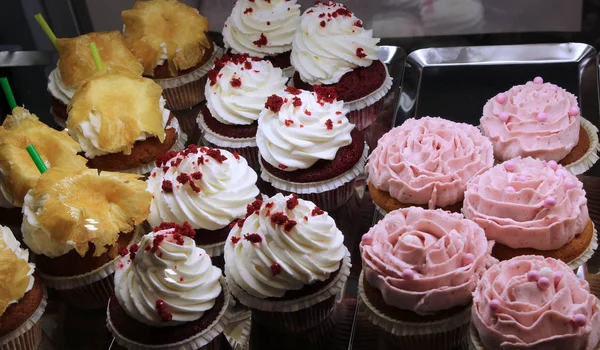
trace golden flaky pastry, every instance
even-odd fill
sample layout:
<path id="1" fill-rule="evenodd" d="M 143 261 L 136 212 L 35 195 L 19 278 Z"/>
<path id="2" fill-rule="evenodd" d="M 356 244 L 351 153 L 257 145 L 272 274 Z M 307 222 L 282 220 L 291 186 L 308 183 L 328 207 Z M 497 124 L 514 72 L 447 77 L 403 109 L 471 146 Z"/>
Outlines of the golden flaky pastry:
<path id="1" fill-rule="evenodd" d="M 22 298 L 25 294 L 33 285 L 33 279 L 34 265 L 28 263 L 28 258 L 29 254 L 27 250 L 22 249 L 10 229 L 0 225 L 0 316 L 4 313 L 9 304 L 16 302 Z"/>
<path id="2" fill-rule="evenodd" d="M 125 25 L 124 35 L 126 44 L 136 57 L 140 59 L 144 67 L 144 74 L 148 76 L 154 76 L 154 72 L 163 51 L 161 44 L 166 44 L 168 65 L 170 76 L 176 76 L 178 72 L 191 68 L 199 64 L 207 49 L 211 47 L 210 41 L 206 34 L 208 30 L 208 20 L 197 12 L 198 10 L 174 0 L 152 0 L 148 1 L 137 1 L 131 10 L 122 11 L 122 19 Z"/>
<path id="3" fill-rule="evenodd" d="M 34 186 L 40 175 L 39 171 L 26 150 L 27 145 L 33 144 L 43 159 L 49 167 L 63 167 L 77 169 L 85 168 L 87 160 L 76 154 L 82 150 L 78 143 L 72 140 L 66 131 L 56 131 L 40 121 L 34 114 L 30 114 L 26 109 L 18 107 L 13 110 L 12 115 L 7 116 L 0 128 L 0 170 L 4 176 L 0 180 L 4 196 L 12 205 L 20 207 L 28 190 Z"/>
<path id="4" fill-rule="evenodd" d="M 144 221 L 149 213 L 151 198 L 151 194 L 146 191 L 146 183 L 140 180 L 140 175 L 109 172 L 98 174 L 97 170 L 90 169 L 74 171 L 69 171 L 62 169 L 50 169 L 42 175 L 34 188 L 29 192 L 25 201 L 25 216 L 23 230 L 24 240 L 32 251 L 52 257 L 63 255 L 74 249 L 83 257 L 88 251 L 91 243 L 95 247 L 94 256 L 98 256 L 106 252 L 109 247 L 117 242 L 120 233 L 128 233 Z"/>
<path id="5" fill-rule="evenodd" d="M 62 80 L 68 86 L 74 89 L 78 88 L 97 71 L 91 53 L 89 46 L 91 42 L 95 42 L 97 46 L 104 65 L 106 69 L 111 70 L 117 68 L 127 71 L 135 75 L 141 75 L 144 70 L 143 66 L 125 45 L 122 34 L 117 31 L 111 31 L 107 32 L 95 32 L 83 35 L 73 38 L 58 38 L 56 41 L 56 47 L 60 55 L 59 65 L 58 65 Z"/>
<path id="6" fill-rule="evenodd" d="M 99 72 L 90 79 L 75 93 L 68 106 L 68 112 L 67 127 L 72 130 L 77 129 L 83 129 L 82 124 L 90 124 L 90 115 L 96 116 L 100 124 L 98 136 L 94 135 L 94 139 L 89 141 L 93 143 L 96 148 L 108 153 L 119 153 L 130 154 L 136 140 L 143 136 L 155 136 L 163 143 L 165 136 L 162 111 L 159 103 L 163 88 L 150 79 L 136 76 L 122 72 Z"/>

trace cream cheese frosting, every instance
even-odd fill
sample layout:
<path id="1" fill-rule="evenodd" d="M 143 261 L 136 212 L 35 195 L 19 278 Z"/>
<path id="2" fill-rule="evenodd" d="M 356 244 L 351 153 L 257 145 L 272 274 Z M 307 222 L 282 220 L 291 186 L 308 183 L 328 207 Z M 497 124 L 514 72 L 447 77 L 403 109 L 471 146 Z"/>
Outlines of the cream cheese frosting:
<path id="1" fill-rule="evenodd" d="M 445 207 L 462 201 L 467 183 L 473 176 L 492 167 L 494 162 L 492 146 L 489 140 L 482 136 L 477 128 L 467 124 L 457 123 L 440 118 L 424 117 L 419 119 L 408 119 L 402 125 L 391 130 L 380 139 L 377 146 L 370 156 L 366 167 L 369 182 L 377 189 L 389 192 L 391 196 L 403 203 L 422 205 L 427 203 L 430 208 Z"/>
<path id="2" fill-rule="evenodd" d="M 276 68 L 268 61 L 254 60 L 245 55 L 224 56 L 216 62 L 214 72 L 209 74 L 210 79 L 207 80 L 205 91 L 207 106 L 212 116 L 223 124 L 234 125 L 249 125 L 257 121 L 269 96 L 283 92 L 286 86 L 287 78 L 283 77 L 283 73 L 280 68 Z"/>
<path id="3" fill-rule="evenodd" d="M 142 323 L 157 327 L 174 326 L 201 318 L 205 312 L 213 307 L 217 298 L 223 291 L 220 282 L 222 274 L 220 269 L 212 265 L 210 257 L 202 248 L 197 247 L 194 240 L 189 235 L 193 236 L 194 232 L 189 226 L 185 227 L 169 225 L 173 228 L 158 229 L 143 236 L 140 242 L 130 248 L 130 255 L 123 259 L 115 274 L 115 294 L 119 303 L 131 317 Z"/>
<path id="4" fill-rule="evenodd" d="M 597 298 L 590 291 L 588 282 L 578 278 L 566 264 L 558 260 L 536 256 L 520 256 L 493 266 L 487 270 L 477 285 L 474 295 L 474 301 L 472 309 L 472 320 L 482 342 L 487 349 L 566 349 L 589 350 L 596 349 L 600 336 L 600 316 Z"/>
<path id="5" fill-rule="evenodd" d="M 47 88 L 50 93 L 56 98 L 66 105 L 68 104 L 75 93 L 76 89 L 70 87 L 66 85 L 61 76 L 59 68 L 57 67 L 51 72 L 48 78 L 48 83 Z"/>
<path id="6" fill-rule="evenodd" d="M 420 315 L 427 315 L 458 306 L 468 305 L 472 298 L 471 294 L 485 269 L 497 261 L 490 256 L 494 241 L 488 242 L 482 229 L 470 220 L 466 220 L 462 215 L 439 210 L 428 210 L 418 207 L 411 207 L 393 211 L 388 214 L 362 237 L 360 246 L 366 282 L 379 290 L 386 304 L 400 309 L 412 311 Z"/>
<path id="7" fill-rule="evenodd" d="M 352 143 L 351 132 L 354 127 L 346 116 L 347 111 L 344 107 L 343 101 L 336 100 L 329 95 L 320 93 L 318 88 L 316 93 L 289 88 L 283 94 L 269 96 L 265 108 L 260 114 L 257 133 L 257 143 L 261 156 L 270 164 L 285 171 L 293 171 L 299 169 L 307 169 L 321 159 L 328 160 L 334 159 L 338 150 Z"/>
<path id="8" fill-rule="evenodd" d="M 362 22 L 341 3 L 328 2 L 330 3 L 318 3 L 306 11 L 301 17 L 301 22 L 296 32 L 292 43 L 291 62 L 303 81 L 313 85 L 320 84 L 327 85 L 337 83 L 343 75 L 358 67 L 369 67 L 377 58 L 377 44 L 380 40 L 373 37 L 372 30 L 364 30 Z"/>
<path id="9" fill-rule="evenodd" d="M 163 222 L 174 222 L 181 224 L 188 221 L 194 229 L 218 230 L 226 226 L 236 219 L 244 217 L 247 205 L 253 201 L 259 193 L 256 183 L 257 175 L 244 158 L 224 150 L 191 146 L 186 150 L 179 152 L 170 152 L 158 157 L 155 167 L 147 181 L 148 185 L 148 191 L 153 194 L 148 221 L 151 225 L 156 226 Z"/>
<path id="10" fill-rule="evenodd" d="M 34 282 L 34 277 L 33 275 L 35 267 L 33 263 L 29 263 L 29 254 L 28 250 L 22 248 L 9 228 L 0 225 L 0 261 L 2 268 L 0 272 L 0 315 L 2 315 L 8 306 L 16 303 L 28 292 L 32 289 Z"/>
<path id="11" fill-rule="evenodd" d="M 341 261 L 347 253 L 342 234 L 331 217 L 317 207 L 311 202 L 300 199 L 295 195 L 284 196 L 279 193 L 273 197 L 255 201 L 249 208 L 249 214 L 245 220 L 240 220 L 232 229 L 226 242 L 224 255 L 228 276 L 246 292 L 258 298 L 283 297 L 286 291 L 298 290 L 317 281 L 325 281 L 340 268 Z"/>
<path id="12" fill-rule="evenodd" d="M 463 210 L 465 217 L 474 221 L 484 229 L 488 238 L 512 248 L 532 248 L 540 250 L 554 250 L 563 246 L 584 230 L 589 220 L 586 194 L 580 181 L 566 169 L 552 161 L 547 162 L 529 157 L 512 159 L 496 166 L 471 180 L 466 189 Z"/>
<path id="13" fill-rule="evenodd" d="M 262 58 L 266 56 L 272 56 L 290 51 L 295 31 L 300 23 L 300 5 L 296 4 L 296 0 L 274 0 L 268 1 L 240 0 L 235 2 L 231 15 L 227 18 L 222 32 L 225 48 L 231 48 L 234 53 L 247 53 L 252 56 Z"/>
<path id="14" fill-rule="evenodd" d="M 542 77 L 536 77 L 534 81 L 530 81 L 523 85 L 515 86 L 503 93 L 497 95 L 489 100 L 484 107 L 482 117 L 480 121 L 482 133 L 492 141 L 496 158 L 503 161 L 520 156 L 525 157 L 529 156 L 546 160 L 560 161 L 574 148 L 578 141 L 580 129 L 580 113 L 576 96 L 551 83 L 544 83 Z"/>

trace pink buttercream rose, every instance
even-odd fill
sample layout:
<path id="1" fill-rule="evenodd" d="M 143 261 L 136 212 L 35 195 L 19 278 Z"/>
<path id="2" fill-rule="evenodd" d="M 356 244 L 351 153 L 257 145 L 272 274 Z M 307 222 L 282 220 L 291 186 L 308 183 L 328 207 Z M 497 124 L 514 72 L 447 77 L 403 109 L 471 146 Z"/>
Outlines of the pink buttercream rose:
<path id="1" fill-rule="evenodd" d="M 560 161 L 574 148 L 578 141 L 580 128 L 580 117 L 577 99 L 574 95 L 553 84 L 529 81 L 524 85 L 514 86 L 509 90 L 490 99 L 484 107 L 482 117 L 480 121 L 482 133 L 490 139 L 493 145 L 495 157 L 501 161 L 520 156 L 525 157 L 529 156 L 546 160 Z"/>
<path id="2" fill-rule="evenodd" d="M 589 220 L 587 201 L 582 183 L 566 169 L 552 161 L 548 162 L 528 157 L 509 160 L 472 179 L 468 184 L 462 210 L 466 218 L 474 221 L 483 228 L 488 238 L 512 248 L 532 248 L 540 250 L 551 250 L 560 248 L 572 240 L 575 236 L 583 231 Z"/>
<path id="3" fill-rule="evenodd" d="M 490 141 L 482 135 L 476 127 L 466 124 L 457 123 L 440 118 L 424 117 L 420 119 L 408 119 L 402 125 L 391 130 L 378 141 L 378 145 L 370 156 L 366 167 L 369 181 L 377 189 L 389 192 L 391 196 L 403 203 L 420 205 L 428 204 L 430 209 L 448 206 L 462 201 L 467 182 L 478 173 L 493 167 L 493 150 Z"/>
<path id="4" fill-rule="evenodd" d="M 484 273 L 475 290 L 472 311 L 472 320 L 485 347 L 490 350 L 537 350 L 548 349 L 591 350 L 596 348 L 600 337 L 600 316 L 597 298 L 590 293 L 588 282 L 578 278 L 566 264 L 558 260 L 539 256 L 520 256 L 491 267 Z"/>
<path id="5" fill-rule="evenodd" d="M 426 210 L 419 207 L 410 207 L 390 212 L 363 237 L 360 246 L 363 262 L 363 269 L 366 280 L 369 284 L 380 291 L 386 304 L 422 315 L 434 314 L 439 311 L 469 304 L 476 284 L 486 267 L 496 262 L 490 254 L 494 242 L 488 242 L 483 231 L 473 222 L 465 219 L 461 214 L 450 213 L 442 210 Z"/>

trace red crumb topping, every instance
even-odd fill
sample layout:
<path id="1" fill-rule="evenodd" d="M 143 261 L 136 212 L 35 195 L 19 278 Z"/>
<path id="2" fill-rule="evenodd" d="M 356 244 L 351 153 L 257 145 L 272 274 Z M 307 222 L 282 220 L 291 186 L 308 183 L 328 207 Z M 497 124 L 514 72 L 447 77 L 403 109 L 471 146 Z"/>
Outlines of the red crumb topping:
<path id="1" fill-rule="evenodd" d="M 291 196 L 286 202 L 287 209 L 292 210 L 299 204 L 298 197 L 296 194 L 292 194 Z"/>
<path id="2" fill-rule="evenodd" d="M 182 184 L 185 184 L 190 181 L 190 176 L 186 173 L 180 173 L 176 178 L 177 181 Z"/>
<path id="3" fill-rule="evenodd" d="M 210 148 L 206 150 L 206 155 L 210 156 L 211 157 L 220 163 L 224 163 L 222 162 L 228 159 L 227 158 L 225 155 L 222 155 L 220 150 L 218 149 L 214 149 Z"/>
<path id="4" fill-rule="evenodd" d="M 132 245 L 131 245 L 129 249 L 130 257 L 131 260 L 134 260 L 137 252 L 139 249 L 139 245 L 135 243 Z"/>
<path id="5" fill-rule="evenodd" d="M 293 106 L 296 107 L 300 107 L 302 104 L 302 100 L 298 97 L 294 97 L 292 101 L 293 101 Z"/>
<path id="6" fill-rule="evenodd" d="M 340 111 L 336 111 L 335 115 L 336 113 L 336 115 L 340 115 L 343 113 Z"/>
<path id="7" fill-rule="evenodd" d="M 312 10 L 307 11 L 307 14 L 313 13 L 315 11 L 311 9 Z"/>
<path id="8" fill-rule="evenodd" d="M 240 156 L 237 152 L 233 152 L 233 155 L 235 159 L 240 160 Z"/>
<path id="9" fill-rule="evenodd" d="M 313 115 L 312 114 L 309 110 L 305 110 L 304 113 L 309 116 Z"/>
<path id="10" fill-rule="evenodd" d="M 192 144 L 188 145 L 187 149 L 182 152 L 183 155 L 186 156 L 190 154 L 197 154 L 198 152 L 198 148 L 196 145 Z"/>
<path id="11" fill-rule="evenodd" d="M 274 202 L 269 202 L 264 206 L 267 208 L 272 208 L 274 206 Z"/>
<path id="12" fill-rule="evenodd" d="M 243 227 L 245 220 L 246 219 L 238 219 L 236 222 L 237 226 L 241 228 Z"/>
<path id="13" fill-rule="evenodd" d="M 176 167 L 180 165 L 183 159 L 184 158 L 180 158 L 178 157 L 176 158 L 170 162 L 171 167 Z"/>
<path id="14" fill-rule="evenodd" d="M 287 169 L 287 166 L 283 164 L 279 164 L 278 167 L 279 168 L 283 170 Z"/>
<path id="15" fill-rule="evenodd" d="M 315 206 L 311 212 L 311 216 L 315 216 L 324 214 L 324 211 L 319 208 L 320 207 Z"/>
<path id="16" fill-rule="evenodd" d="M 201 192 L 201 188 L 196 185 L 194 181 L 190 181 L 190 186 L 192 190 L 196 193 L 200 193 Z"/>
<path id="17" fill-rule="evenodd" d="M 151 246 L 149 245 L 148 245 L 144 247 L 145 252 L 146 251 L 150 251 L 151 250 Z"/>
<path id="18" fill-rule="evenodd" d="M 356 52 L 356 56 L 358 56 L 360 58 L 365 58 L 367 56 L 365 52 L 364 54 L 364 49 L 362 48 L 357 48 Z"/>
<path id="19" fill-rule="evenodd" d="M 320 26 L 322 27 L 326 27 L 326 23 L 324 20 L 320 22 Z"/>
<path id="20" fill-rule="evenodd" d="M 207 75 L 210 82 L 210 86 L 214 86 L 216 83 L 218 75 L 218 71 L 213 69 L 214 70 L 210 70 Z"/>
<path id="21" fill-rule="evenodd" d="M 270 269 L 273 275 L 274 277 L 282 272 L 282 268 L 281 267 L 278 263 L 274 262 L 275 263 L 271 264 Z"/>
<path id="22" fill-rule="evenodd" d="M 326 17 L 324 16 L 327 14 L 324 13 L 322 13 L 317 16 L 320 18 Z"/>
<path id="23" fill-rule="evenodd" d="M 334 88 L 332 87 L 327 87 L 319 85 L 315 85 L 314 87 L 314 91 L 317 96 L 317 100 L 318 102 L 322 102 L 333 103 L 337 97 L 337 95 Z"/>
<path id="24" fill-rule="evenodd" d="M 184 280 L 183 276 L 182 278 L 181 276 L 179 279 L 180 282 L 183 282 Z"/>
<path id="25" fill-rule="evenodd" d="M 173 241 L 175 243 L 179 245 L 183 245 L 185 242 L 183 238 L 180 233 L 176 233 L 172 235 Z"/>
<path id="26" fill-rule="evenodd" d="M 271 222 L 277 225 L 284 225 L 288 220 L 288 218 L 286 214 L 282 212 L 277 212 L 271 215 Z"/>
<path id="27" fill-rule="evenodd" d="M 247 205 L 247 207 L 246 218 L 256 212 L 259 211 L 263 203 L 263 201 L 259 199 L 258 199 L 253 202 Z"/>
<path id="28" fill-rule="evenodd" d="M 244 235 L 244 238 L 252 243 L 261 243 L 262 241 L 262 237 L 257 233 L 250 233 Z"/>
<path id="29" fill-rule="evenodd" d="M 125 247 L 121 247 L 118 252 L 121 257 L 127 256 L 125 255 L 129 254 L 129 252 L 127 248 Z"/>
<path id="30" fill-rule="evenodd" d="M 155 307 L 158 314 L 163 322 L 168 322 L 172 320 L 172 313 L 167 310 L 165 302 L 162 300 L 158 299 L 157 301 L 156 299 Z"/>
<path id="31" fill-rule="evenodd" d="M 165 230 L 173 230 L 168 234 L 178 234 L 192 238 L 195 236 L 196 232 L 189 223 L 190 222 L 185 221 L 184 223 L 180 225 L 176 223 L 172 222 L 164 222 L 154 228 L 152 232 L 157 232 Z"/>
<path id="32" fill-rule="evenodd" d="M 169 180 L 163 180 L 162 182 L 162 186 L 161 186 L 163 191 L 168 193 L 173 192 L 173 185 L 171 181 Z"/>
<path id="33" fill-rule="evenodd" d="M 252 8 L 248 8 L 244 10 L 243 14 L 245 14 L 253 12 L 253 9 Z"/>
<path id="34" fill-rule="evenodd" d="M 174 151 L 171 151 L 164 153 L 157 157 L 156 161 L 155 163 L 156 167 L 161 167 L 164 165 L 166 165 L 169 160 L 177 156 L 178 154 L 178 152 Z"/>
<path id="35" fill-rule="evenodd" d="M 153 172 L 151 176 L 154 177 L 156 177 L 157 173 L 156 175 L 156 172 Z"/>
<path id="36" fill-rule="evenodd" d="M 205 157 L 201 156 L 198 158 L 198 165 L 203 165 L 204 163 L 204 158 Z"/>
<path id="37" fill-rule="evenodd" d="M 342 124 L 342 120 L 338 120 L 337 123 L 338 124 Z"/>
<path id="38" fill-rule="evenodd" d="M 293 95 L 299 95 L 301 92 L 301 90 L 296 88 L 292 86 L 287 86 L 289 87 L 286 87 L 285 91 Z"/>
<path id="39" fill-rule="evenodd" d="M 295 220 L 290 220 L 286 221 L 283 228 L 284 232 L 289 233 L 291 230 L 297 223 Z"/>
<path id="40" fill-rule="evenodd" d="M 161 243 L 165 238 L 165 235 L 161 234 L 159 234 L 155 236 L 153 240 L 153 244 L 151 250 L 153 253 L 157 252 L 159 247 Z"/>
<path id="41" fill-rule="evenodd" d="M 285 122 L 284 120 L 285 126 L 289 127 L 290 126 L 294 123 L 293 120 L 287 119 L 289 120 L 285 120 Z"/>
<path id="42" fill-rule="evenodd" d="M 244 64 L 244 68 L 247 69 L 252 69 L 252 63 L 250 61 L 246 61 Z"/>
<path id="43" fill-rule="evenodd" d="M 344 7 L 340 7 L 342 8 L 339 8 L 333 13 L 332 14 L 333 17 L 337 17 L 337 15 L 343 16 L 350 17 L 352 16 L 352 12 L 346 8 Z"/>
<path id="44" fill-rule="evenodd" d="M 203 175 L 200 171 L 196 172 L 195 172 L 191 174 L 191 178 L 195 180 L 201 180 Z"/>
<path id="45" fill-rule="evenodd" d="M 354 22 L 354 26 L 362 28 L 363 26 L 362 22 L 360 20 L 356 20 L 358 21 Z"/>
<path id="46" fill-rule="evenodd" d="M 303 128 L 305 126 L 302 124 L 300 124 L 300 128 Z"/>
<path id="47" fill-rule="evenodd" d="M 235 88 L 237 88 L 241 87 L 242 83 L 241 79 L 239 78 L 232 78 L 230 82 L 231 86 Z"/>
<path id="48" fill-rule="evenodd" d="M 333 128 L 333 121 L 330 119 L 328 119 L 325 123 L 326 126 L 328 130 L 332 130 Z"/>
<path id="49" fill-rule="evenodd" d="M 283 98 L 275 94 L 274 94 L 270 96 L 269 96 L 265 104 L 265 108 L 270 109 L 272 112 L 277 113 L 279 112 L 283 104 Z"/>
<path id="50" fill-rule="evenodd" d="M 241 237 L 236 236 L 232 236 L 231 238 L 231 242 L 235 245 L 236 244 L 240 241 Z"/>
<path id="51" fill-rule="evenodd" d="M 304 216 L 304 220 L 307 221 L 308 221 L 308 216 Z"/>
<path id="52" fill-rule="evenodd" d="M 253 42 L 256 46 L 260 47 L 264 46 L 268 44 L 268 41 L 264 33 L 261 33 L 261 35 L 259 39 Z"/>

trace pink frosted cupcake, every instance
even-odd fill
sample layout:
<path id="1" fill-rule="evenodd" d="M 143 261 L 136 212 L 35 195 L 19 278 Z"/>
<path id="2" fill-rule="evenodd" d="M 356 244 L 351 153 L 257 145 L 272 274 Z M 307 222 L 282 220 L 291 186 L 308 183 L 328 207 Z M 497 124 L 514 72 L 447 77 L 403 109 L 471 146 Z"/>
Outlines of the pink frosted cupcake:
<path id="1" fill-rule="evenodd" d="M 521 256 L 491 267 L 486 271 L 475 289 L 472 311 L 471 349 L 480 350 L 513 349 L 554 349 L 587 350 L 600 349 L 600 316 L 598 299 L 590 293 L 588 282 L 578 278 L 568 266 L 559 260 L 537 256 Z"/>
<path id="2" fill-rule="evenodd" d="M 481 130 L 492 142 L 496 159 L 503 161 L 520 156 L 525 157 L 529 156 L 545 160 L 553 160 L 565 166 L 572 172 L 577 175 L 587 171 L 598 159 L 598 129 L 588 121 L 581 117 L 576 96 L 551 83 L 544 83 L 542 77 L 537 77 L 532 81 L 513 87 L 504 93 L 500 93 L 486 103 L 480 123 Z"/>
<path id="3" fill-rule="evenodd" d="M 439 210 L 427 210 L 417 207 L 411 207 L 390 212 L 363 237 L 360 246 L 363 263 L 363 270 L 359 282 L 359 295 L 372 322 L 383 329 L 395 346 L 404 349 L 415 349 L 423 347 L 430 349 L 453 349 L 466 339 L 470 318 L 471 294 L 485 269 L 497 261 L 489 255 L 494 241 L 488 242 L 482 229 L 461 215 Z"/>

